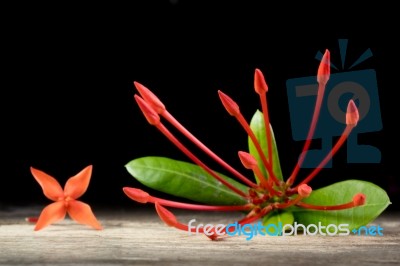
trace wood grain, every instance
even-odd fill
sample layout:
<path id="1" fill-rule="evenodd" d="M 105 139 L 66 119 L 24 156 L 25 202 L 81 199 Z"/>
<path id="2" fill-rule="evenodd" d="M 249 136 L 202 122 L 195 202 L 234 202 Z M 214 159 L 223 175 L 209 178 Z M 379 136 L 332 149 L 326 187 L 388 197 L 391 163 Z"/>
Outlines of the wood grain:
<path id="1" fill-rule="evenodd" d="M 248 242 L 244 236 L 225 238 L 219 241 L 212 241 L 202 235 L 191 235 L 167 226 L 160 221 L 154 209 L 138 208 L 119 210 L 99 210 L 95 212 L 104 227 L 103 231 L 96 231 L 67 219 L 37 232 L 33 231 L 33 224 L 25 222 L 25 217 L 38 214 L 41 208 L 32 207 L 0 210 L 0 265 L 150 265 L 312 265 L 400 265 L 400 213 L 384 213 L 371 224 L 384 227 L 383 236 L 293 236 L 285 237 L 257 236 Z M 241 215 L 236 213 L 227 214 L 215 213 L 197 213 L 182 211 L 176 211 L 177 217 L 185 223 L 194 218 L 200 223 L 229 223 L 234 221 Z"/>

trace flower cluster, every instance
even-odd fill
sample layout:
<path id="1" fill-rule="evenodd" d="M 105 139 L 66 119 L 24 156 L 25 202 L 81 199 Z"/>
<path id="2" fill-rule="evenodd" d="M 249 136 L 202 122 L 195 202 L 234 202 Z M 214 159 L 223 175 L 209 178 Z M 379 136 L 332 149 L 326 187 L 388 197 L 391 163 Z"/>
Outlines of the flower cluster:
<path id="1" fill-rule="evenodd" d="M 210 211 L 244 211 L 248 214 L 242 219 L 237 224 L 245 224 L 254 222 L 275 210 L 282 210 L 293 206 L 310 210 L 343 210 L 363 205 L 366 201 L 366 195 L 358 191 L 353 196 L 352 200 L 334 205 L 317 205 L 304 202 L 303 199 L 309 197 L 313 189 L 308 185 L 311 181 L 327 163 L 343 144 L 352 130 L 357 124 L 359 117 L 357 108 L 353 100 L 349 101 L 346 114 L 346 126 L 341 136 L 330 152 L 312 172 L 295 186 L 296 179 L 312 139 L 319 115 L 326 85 L 330 76 L 330 52 L 326 50 L 319 66 L 317 75 L 318 91 L 315 107 L 307 137 L 300 157 L 290 176 L 284 181 L 275 174 L 274 166 L 280 162 L 274 160 L 274 138 L 270 124 L 267 99 L 268 87 L 262 72 L 258 69 L 255 70 L 254 81 L 254 88 L 260 99 L 265 130 L 265 138 L 266 146 L 264 150 L 252 128 L 243 116 L 236 102 L 222 91 L 218 91 L 219 97 L 227 112 L 237 120 L 246 132 L 255 149 L 254 153 L 239 151 L 238 155 L 244 167 L 253 171 L 256 178 L 256 183 L 240 173 L 207 147 L 172 116 L 158 97 L 142 84 L 133 82 L 140 95 L 136 94 L 134 98 L 148 122 L 154 126 L 197 165 L 235 194 L 244 199 L 244 204 L 220 205 L 192 204 L 181 202 L 177 202 L 152 196 L 139 188 L 124 187 L 123 190 L 130 199 L 142 203 L 153 203 L 160 218 L 168 225 L 185 231 L 189 230 L 188 226 L 179 222 L 175 216 L 165 207 Z M 162 119 L 166 120 L 199 148 L 228 171 L 246 186 L 245 190 L 240 188 L 213 170 L 182 143 L 165 125 Z M 210 239 L 215 239 L 217 235 L 210 235 Z"/>

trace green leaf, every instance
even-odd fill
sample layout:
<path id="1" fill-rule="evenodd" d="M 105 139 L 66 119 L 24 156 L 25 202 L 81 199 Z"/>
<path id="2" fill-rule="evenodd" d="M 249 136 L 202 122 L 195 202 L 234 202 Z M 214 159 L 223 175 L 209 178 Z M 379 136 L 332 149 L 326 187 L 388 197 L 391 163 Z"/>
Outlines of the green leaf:
<path id="1" fill-rule="evenodd" d="M 313 191 L 309 197 L 303 200 L 303 202 L 315 205 L 323 205 L 323 206 L 344 204 L 351 201 L 354 195 L 360 192 L 366 195 L 366 203 L 365 205 L 349 209 L 334 211 L 316 211 L 300 208 L 294 209 L 295 221 L 304 225 L 313 224 L 318 225 L 319 221 L 324 226 L 331 224 L 339 225 L 340 224 L 349 224 L 348 229 L 352 230 L 368 224 L 381 214 L 391 202 L 386 192 L 378 186 L 370 182 L 358 180 L 348 180 L 333 184 L 323 188 Z"/>
<path id="2" fill-rule="evenodd" d="M 277 210 L 266 216 L 263 219 L 263 225 L 267 227 L 270 225 L 269 234 L 274 235 L 281 235 L 282 233 L 282 229 L 283 228 L 278 225 L 281 224 L 281 226 L 288 224 L 292 225 L 294 221 L 294 216 L 292 212 L 283 210 Z M 270 226 L 272 224 L 276 226 L 274 227 Z M 276 229 L 279 231 L 272 231 Z"/>
<path id="3" fill-rule="evenodd" d="M 269 158 L 268 151 L 268 145 L 266 135 L 265 123 L 264 122 L 263 113 L 257 110 L 251 119 L 250 126 L 254 133 L 267 159 Z M 274 135 L 271 125 L 270 125 L 272 144 L 273 144 L 272 151 L 272 157 L 273 171 L 275 175 L 279 180 L 283 180 L 282 170 L 281 169 L 278 152 Z M 258 165 L 262 172 L 264 176 L 268 177 L 269 176 L 265 167 L 261 159 L 253 142 L 249 136 L 248 140 L 249 152 L 255 157 L 258 162 Z M 258 178 L 256 177 L 257 182 L 259 182 Z"/>
<path id="4" fill-rule="evenodd" d="M 245 204 L 246 200 L 222 184 L 200 167 L 194 164 L 162 157 L 143 157 L 131 161 L 125 166 L 130 174 L 140 182 L 149 187 L 156 190 L 202 203 L 217 205 L 238 205 Z M 221 174 L 219 175 L 237 188 L 247 193 L 248 188 L 242 184 Z"/>

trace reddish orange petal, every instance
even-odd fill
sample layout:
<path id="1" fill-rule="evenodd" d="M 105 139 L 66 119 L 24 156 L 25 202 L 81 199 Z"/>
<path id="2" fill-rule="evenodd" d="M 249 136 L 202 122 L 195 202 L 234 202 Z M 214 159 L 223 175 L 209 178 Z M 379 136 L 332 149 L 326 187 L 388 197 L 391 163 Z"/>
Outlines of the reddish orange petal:
<path id="1" fill-rule="evenodd" d="M 141 203 L 146 203 L 149 201 L 150 197 L 150 195 L 146 192 L 140 189 L 127 187 L 124 187 L 123 190 L 126 195 L 133 200 L 138 202 Z"/>
<path id="2" fill-rule="evenodd" d="M 262 94 L 267 92 L 268 91 L 268 87 L 265 80 L 263 73 L 258 69 L 255 70 L 254 81 L 254 86 L 255 90 L 258 94 Z"/>
<path id="3" fill-rule="evenodd" d="M 238 154 L 241 161 L 243 165 L 246 169 L 253 169 L 257 167 L 258 166 L 257 163 L 256 159 L 249 153 L 243 151 L 239 151 Z"/>
<path id="4" fill-rule="evenodd" d="M 54 201 L 56 201 L 64 195 L 63 190 L 61 186 L 56 179 L 55 179 L 51 176 L 43 172 L 32 167 L 30 169 L 33 176 L 39 184 L 41 187 L 45 196 L 50 199 Z"/>
<path id="5" fill-rule="evenodd" d="M 156 211 L 163 222 L 167 224 L 169 226 L 176 227 L 179 223 L 176 218 L 174 214 L 161 205 L 157 202 L 155 202 L 155 205 Z"/>
<path id="6" fill-rule="evenodd" d="M 239 107 L 236 102 L 232 100 L 229 96 L 222 92 L 223 91 L 218 90 L 218 93 L 221 101 L 223 105 L 227 111 L 231 116 L 236 116 L 240 114 L 240 111 Z"/>
<path id="7" fill-rule="evenodd" d="M 61 220 L 63 220 L 66 214 L 66 209 L 64 203 L 64 201 L 60 201 L 58 202 L 52 203 L 47 206 L 43 209 L 41 213 L 34 229 L 36 231 L 40 230 L 49 225 Z"/>
<path id="8" fill-rule="evenodd" d="M 157 112 L 153 109 L 149 103 L 148 103 L 138 95 L 136 95 L 135 93 L 134 98 L 149 124 L 152 125 L 158 125 L 160 122 L 160 117 Z"/>
<path id="9" fill-rule="evenodd" d="M 350 100 L 347 107 L 346 118 L 346 124 L 349 125 L 357 125 L 357 124 L 359 120 L 359 113 L 357 107 L 354 102 L 353 100 Z"/>
<path id="10" fill-rule="evenodd" d="M 137 89 L 142 97 L 147 103 L 151 105 L 154 110 L 159 114 L 162 114 L 166 109 L 164 105 L 155 94 L 150 91 L 149 89 L 138 82 L 135 81 L 134 84 Z"/>
<path id="11" fill-rule="evenodd" d="M 328 49 L 326 49 L 322 59 L 319 66 L 317 74 L 317 79 L 318 83 L 325 85 L 328 81 L 330 77 L 330 53 Z"/>
<path id="12" fill-rule="evenodd" d="M 99 230 L 103 229 L 99 222 L 96 218 L 91 209 L 89 205 L 77 200 L 72 200 L 70 201 L 69 202 L 68 213 L 72 219 L 81 224 L 89 225 L 90 226 L 98 230 Z"/>
<path id="13" fill-rule="evenodd" d="M 88 187 L 91 176 L 92 170 L 92 165 L 90 165 L 86 167 L 81 171 L 79 173 L 72 177 L 66 182 L 64 190 L 65 196 L 68 196 L 74 199 L 78 198 L 84 194 Z"/>

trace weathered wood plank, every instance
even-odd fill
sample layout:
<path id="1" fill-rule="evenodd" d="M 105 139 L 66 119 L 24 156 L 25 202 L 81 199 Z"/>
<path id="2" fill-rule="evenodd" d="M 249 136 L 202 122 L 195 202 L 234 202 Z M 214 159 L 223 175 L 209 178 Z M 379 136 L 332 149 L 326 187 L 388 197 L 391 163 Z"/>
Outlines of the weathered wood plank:
<path id="1" fill-rule="evenodd" d="M 400 265 L 400 214 L 384 214 L 373 222 L 384 228 L 384 236 L 333 236 L 297 236 L 283 237 L 257 236 L 247 242 L 244 236 L 226 238 L 220 241 L 212 241 L 203 235 L 196 236 L 168 227 L 161 222 L 153 209 L 138 208 L 130 210 L 104 210 L 95 212 L 105 228 L 101 231 L 96 231 L 67 219 L 37 232 L 33 232 L 33 225 L 25 222 L 24 217 L 37 213 L 36 209 L 20 209 L 0 212 L 0 265 L 44 264 L 57 265 L 119 265 L 123 264 L 142 265 L 241 265 L 245 264 L 258 265 L 345 265 Z M 230 223 L 236 219 L 239 214 L 177 212 L 177 216 L 184 222 L 196 217 L 198 223 Z"/>

